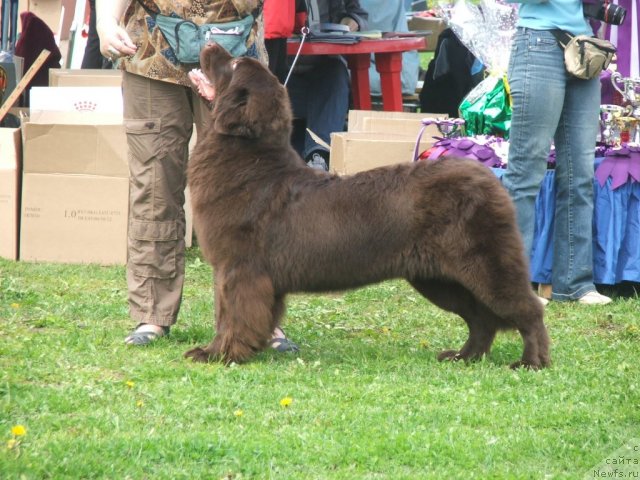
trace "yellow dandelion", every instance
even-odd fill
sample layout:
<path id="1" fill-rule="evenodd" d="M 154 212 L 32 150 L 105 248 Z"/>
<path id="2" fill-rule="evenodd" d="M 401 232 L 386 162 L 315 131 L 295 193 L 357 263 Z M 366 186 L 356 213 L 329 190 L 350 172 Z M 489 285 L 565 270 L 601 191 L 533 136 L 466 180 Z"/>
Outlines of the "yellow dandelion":
<path id="1" fill-rule="evenodd" d="M 428 348 L 429 346 L 429 344 L 427 340 L 421 340 L 420 343 L 420 347 L 424 349 Z"/>
<path id="2" fill-rule="evenodd" d="M 234 416 L 237 417 L 242 417 L 244 413 L 242 409 L 238 409 L 234 411 Z"/>
<path id="3" fill-rule="evenodd" d="M 282 398 L 279 403 L 283 407 L 288 407 L 292 404 L 293 400 L 292 398 L 287 396 L 287 397 Z"/>
<path id="4" fill-rule="evenodd" d="M 20 304 L 17 303 L 13 303 L 9 306 L 12 306 L 10 307 L 16 309 L 20 308 Z"/>
<path id="5" fill-rule="evenodd" d="M 382 333 L 384 334 L 388 334 L 390 333 L 390 329 L 387 327 L 382 327 Z"/>
<path id="6" fill-rule="evenodd" d="M 125 382 L 125 384 L 128 388 L 132 388 L 136 385 L 135 384 L 133 381 L 129 380 Z"/>
<path id="7" fill-rule="evenodd" d="M 17 440 L 13 439 L 11 439 L 7 441 L 7 449 L 10 450 L 14 449 L 18 444 Z"/>
<path id="8" fill-rule="evenodd" d="M 11 428 L 11 433 L 15 436 L 17 437 L 26 435 L 26 428 L 22 425 L 16 425 Z"/>
<path id="9" fill-rule="evenodd" d="M 144 406 L 144 402 L 142 400 L 138 400 L 136 403 L 136 407 L 139 407 L 140 408 Z"/>

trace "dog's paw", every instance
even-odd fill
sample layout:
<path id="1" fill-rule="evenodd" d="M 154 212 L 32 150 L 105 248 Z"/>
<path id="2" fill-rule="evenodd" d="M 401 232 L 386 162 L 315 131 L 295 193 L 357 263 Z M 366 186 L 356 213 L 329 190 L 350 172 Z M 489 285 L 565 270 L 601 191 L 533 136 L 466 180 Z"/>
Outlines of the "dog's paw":
<path id="1" fill-rule="evenodd" d="M 541 364 L 542 363 L 535 361 L 537 362 L 530 361 L 520 360 L 509 365 L 511 369 L 516 369 L 523 368 L 528 370 L 532 370 L 534 371 L 539 370 L 545 366 Z"/>
<path id="2" fill-rule="evenodd" d="M 190 359 L 195 362 L 206 363 L 219 360 L 220 358 L 219 356 L 211 354 L 201 347 L 197 347 L 184 353 L 184 357 Z"/>
<path id="3" fill-rule="evenodd" d="M 456 350 L 446 350 L 442 352 L 437 356 L 438 361 L 458 361 L 463 359 L 459 352 Z"/>

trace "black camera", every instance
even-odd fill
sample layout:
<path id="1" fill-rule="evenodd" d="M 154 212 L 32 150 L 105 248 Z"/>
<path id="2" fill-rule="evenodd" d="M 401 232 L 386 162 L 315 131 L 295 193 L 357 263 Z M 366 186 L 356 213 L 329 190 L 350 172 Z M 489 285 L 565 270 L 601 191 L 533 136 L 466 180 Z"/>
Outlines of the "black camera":
<path id="1" fill-rule="evenodd" d="M 608 24 L 617 25 L 621 25 L 625 19 L 626 13 L 626 9 L 618 5 L 611 3 L 606 0 L 583 0 L 583 9 L 584 15 L 604 22 Z"/>

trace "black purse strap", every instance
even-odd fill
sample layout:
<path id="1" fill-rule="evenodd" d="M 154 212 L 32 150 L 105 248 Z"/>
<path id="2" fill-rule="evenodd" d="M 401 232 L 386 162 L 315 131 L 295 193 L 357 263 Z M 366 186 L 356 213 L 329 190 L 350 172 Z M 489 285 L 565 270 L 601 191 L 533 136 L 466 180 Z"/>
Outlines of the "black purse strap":
<path id="1" fill-rule="evenodd" d="M 561 48 L 563 48 L 564 49 L 569 42 L 574 36 L 567 32 L 563 30 L 557 29 L 551 30 L 552 35 L 553 34 Z"/>
<path id="2" fill-rule="evenodd" d="M 160 13 L 160 10 L 157 5 L 153 1 L 149 0 L 137 0 L 138 2 L 147 13 L 150 16 L 155 19 L 156 15 Z M 148 4 L 150 3 L 151 4 L 156 8 L 152 10 Z"/>

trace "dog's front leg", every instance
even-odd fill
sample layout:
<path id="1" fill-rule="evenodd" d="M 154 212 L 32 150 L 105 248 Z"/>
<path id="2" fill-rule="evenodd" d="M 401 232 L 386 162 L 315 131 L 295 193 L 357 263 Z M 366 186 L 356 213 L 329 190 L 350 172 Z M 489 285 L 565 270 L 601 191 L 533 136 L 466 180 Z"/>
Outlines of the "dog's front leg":
<path id="1" fill-rule="evenodd" d="M 204 362 L 221 360 L 226 364 L 243 362 L 265 347 L 273 329 L 273 318 L 275 298 L 273 285 L 269 276 L 250 265 L 238 265 L 229 268 L 221 267 L 216 270 L 215 284 L 216 335 L 208 346 L 187 351 L 184 356 L 196 361 Z"/>

